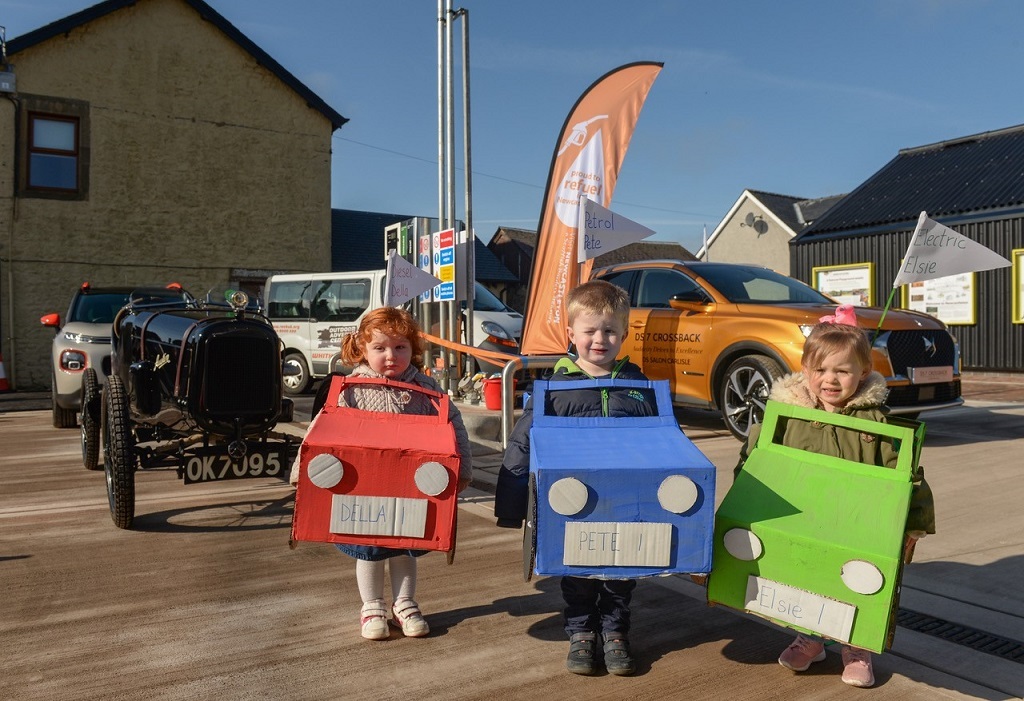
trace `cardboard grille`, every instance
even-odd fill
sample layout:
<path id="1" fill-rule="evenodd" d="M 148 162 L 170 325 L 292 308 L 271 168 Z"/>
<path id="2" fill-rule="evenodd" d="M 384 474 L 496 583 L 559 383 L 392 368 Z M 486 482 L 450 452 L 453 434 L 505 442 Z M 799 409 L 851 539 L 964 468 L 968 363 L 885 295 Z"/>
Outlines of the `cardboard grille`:
<path id="1" fill-rule="evenodd" d="M 299 451 L 300 472 L 292 524 L 292 540 L 447 551 L 453 549 L 459 459 L 454 429 L 449 420 L 449 400 L 446 395 L 411 384 L 378 379 L 334 377 L 324 408 L 310 425 Z M 338 397 L 346 388 L 377 385 L 427 395 L 437 410 L 437 415 L 416 415 L 373 412 L 338 406 Z"/>

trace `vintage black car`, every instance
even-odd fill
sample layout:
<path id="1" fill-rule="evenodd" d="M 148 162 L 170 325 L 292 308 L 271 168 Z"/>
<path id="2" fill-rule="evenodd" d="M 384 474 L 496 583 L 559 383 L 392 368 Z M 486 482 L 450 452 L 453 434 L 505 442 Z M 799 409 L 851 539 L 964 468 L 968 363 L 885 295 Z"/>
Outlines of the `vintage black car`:
<path id="1" fill-rule="evenodd" d="M 127 305 L 120 310 L 113 321 L 111 371 L 101 392 L 92 376 L 83 378 L 82 443 L 84 466 L 95 470 L 102 432 L 103 460 L 111 516 L 118 528 L 131 528 L 135 510 L 135 473 L 138 469 L 174 467 L 184 483 L 256 477 L 286 478 L 302 438 L 274 430 L 277 424 L 292 421 L 292 401 L 282 397 L 282 345 L 272 326 L 242 291 L 211 293 L 202 301 L 184 292 L 174 300 L 142 290 L 133 292 Z"/>

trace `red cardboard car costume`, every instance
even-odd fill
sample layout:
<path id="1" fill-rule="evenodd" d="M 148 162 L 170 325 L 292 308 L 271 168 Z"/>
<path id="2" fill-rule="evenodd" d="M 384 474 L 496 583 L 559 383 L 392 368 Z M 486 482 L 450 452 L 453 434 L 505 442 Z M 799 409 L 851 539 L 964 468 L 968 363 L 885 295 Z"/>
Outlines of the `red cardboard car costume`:
<path id="1" fill-rule="evenodd" d="M 442 551 L 454 550 L 459 458 L 454 428 L 449 419 L 448 396 L 419 386 L 385 379 L 334 377 L 325 406 L 311 424 L 300 449 L 300 470 L 292 527 L 292 540 Z M 338 406 L 338 397 L 346 387 L 375 384 L 427 395 L 437 407 L 437 415 L 393 414 Z"/>

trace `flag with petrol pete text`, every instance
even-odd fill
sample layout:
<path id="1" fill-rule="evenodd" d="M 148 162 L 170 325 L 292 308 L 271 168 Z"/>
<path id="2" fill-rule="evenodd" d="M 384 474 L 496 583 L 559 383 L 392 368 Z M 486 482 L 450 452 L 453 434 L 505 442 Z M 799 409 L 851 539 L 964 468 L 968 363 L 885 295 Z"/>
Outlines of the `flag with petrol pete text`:
<path id="1" fill-rule="evenodd" d="M 580 203 L 577 241 L 578 249 L 578 262 L 582 263 L 603 254 L 647 238 L 656 232 L 614 212 L 602 206 L 588 197 L 580 196 Z"/>
<path id="2" fill-rule="evenodd" d="M 894 289 L 902 285 L 964 273 L 994 269 L 1013 265 L 1010 261 L 988 248 L 929 218 L 926 212 L 922 210 L 897 276 L 893 284 Z"/>

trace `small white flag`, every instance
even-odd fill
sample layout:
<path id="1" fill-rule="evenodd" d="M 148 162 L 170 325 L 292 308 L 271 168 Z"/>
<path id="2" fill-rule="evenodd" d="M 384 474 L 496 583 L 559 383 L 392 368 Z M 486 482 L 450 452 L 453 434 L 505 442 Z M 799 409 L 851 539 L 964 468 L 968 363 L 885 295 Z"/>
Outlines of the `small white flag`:
<path id="1" fill-rule="evenodd" d="M 587 260 L 637 241 L 647 238 L 656 232 L 626 218 L 612 212 L 589 198 L 581 197 L 579 207 L 578 240 L 578 262 L 582 263 Z"/>
<path id="2" fill-rule="evenodd" d="M 437 285 L 441 284 L 441 280 L 422 270 L 398 255 L 392 250 L 389 255 L 386 274 L 384 306 L 396 307 L 404 303 Z"/>
<path id="3" fill-rule="evenodd" d="M 897 276 L 893 284 L 893 288 L 906 284 L 945 277 L 961 273 L 982 271 L 1013 265 L 1010 261 L 988 248 L 929 218 L 926 212 L 922 211 Z"/>

